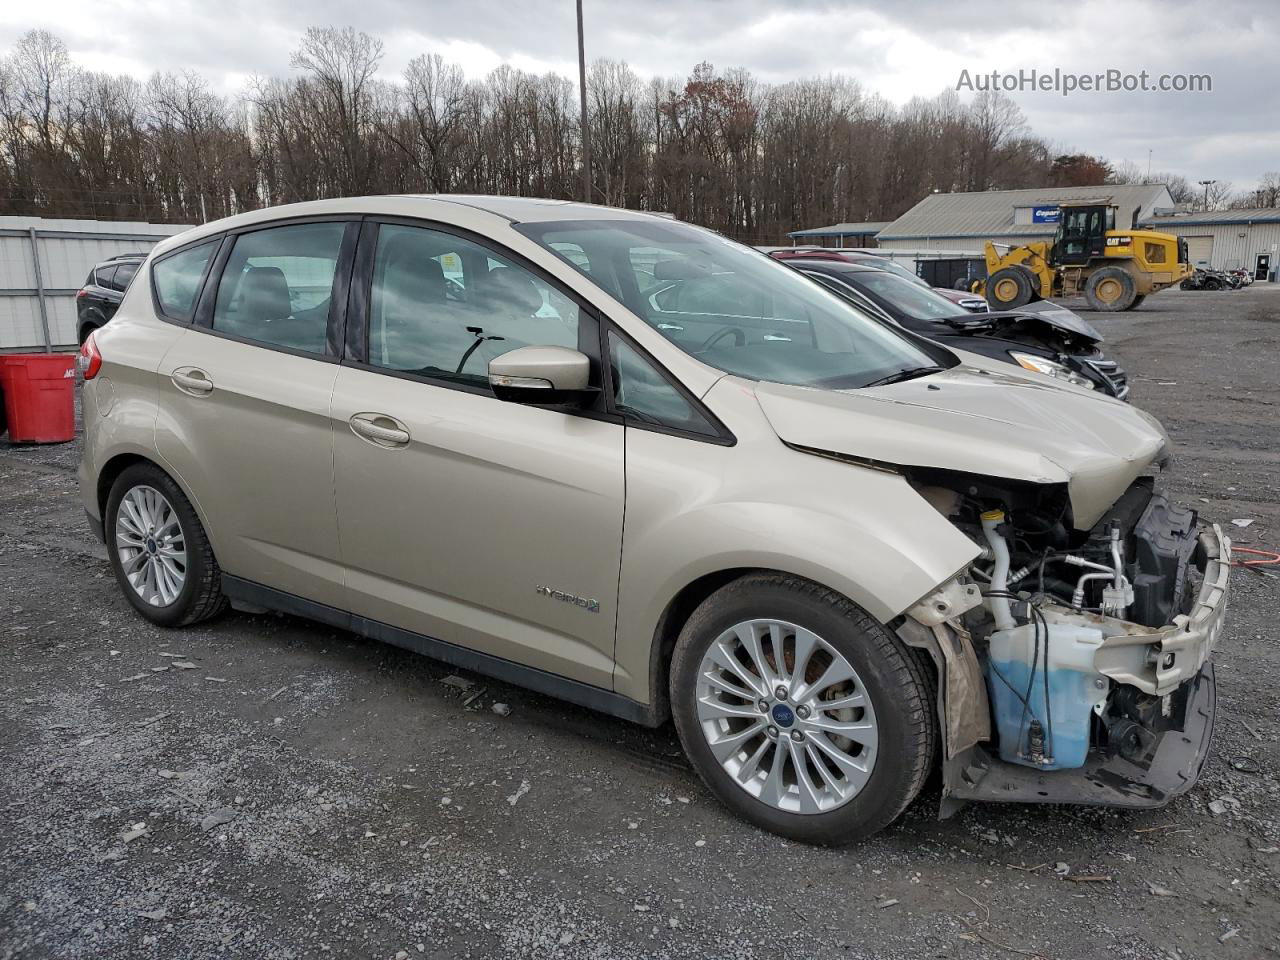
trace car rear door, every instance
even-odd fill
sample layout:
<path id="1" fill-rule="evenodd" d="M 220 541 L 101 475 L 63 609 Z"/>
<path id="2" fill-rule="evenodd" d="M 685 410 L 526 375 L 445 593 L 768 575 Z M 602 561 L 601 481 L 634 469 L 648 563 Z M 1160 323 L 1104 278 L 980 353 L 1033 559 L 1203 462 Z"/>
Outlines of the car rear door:
<path id="1" fill-rule="evenodd" d="M 338 369 L 338 343 L 345 314 L 351 259 L 359 224 L 340 218 L 262 225 L 225 237 L 196 310 L 194 323 L 165 355 L 159 371 L 162 393 L 156 433 L 159 452 L 197 500 L 223 573 L 336 607 L 344 598 L 333 489 L 330 401 Z M 163 259 L 152 267 L 162 279 Z"/>
<path id="2" fill-rule="evenodd" d="M 333 397 L 334 472 L 340 533 L 352 612 L 370 620 L 602 688 L 612 688 L 616 610 L 624 499 L 624 428 L 617 416 L 504 402 L 494 398 L 486 380 L 487 361 L 520 345 L 552 344 L 580 349 L 593 358 L 593 376 L 599 379 L 599 339 L 596 318 L 541 272 L 484 240 L 420 222 L 369 222 L 361 239 L 349 328 L 349 357 L 339 371 Z"/>

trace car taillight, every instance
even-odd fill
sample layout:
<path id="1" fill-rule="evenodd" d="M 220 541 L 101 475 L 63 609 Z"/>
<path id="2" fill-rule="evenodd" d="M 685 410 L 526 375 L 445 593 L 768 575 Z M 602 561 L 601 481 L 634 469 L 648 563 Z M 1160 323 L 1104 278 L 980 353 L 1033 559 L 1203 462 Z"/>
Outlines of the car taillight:
<path id="1" fill-rule="evenodd" d="M 77 360 L 77 367 L 86 381 L 94 378 L 98 373 L 102 364 L 102 356 L 96 344 L 96 330 L 88 336 L 81 348 Z"/>
<path id="2" fill-rule="evenodd" d="M 76 299 L 87 297 L 89 294 L 87 289 L 81 288 L 75 295 Z"/>

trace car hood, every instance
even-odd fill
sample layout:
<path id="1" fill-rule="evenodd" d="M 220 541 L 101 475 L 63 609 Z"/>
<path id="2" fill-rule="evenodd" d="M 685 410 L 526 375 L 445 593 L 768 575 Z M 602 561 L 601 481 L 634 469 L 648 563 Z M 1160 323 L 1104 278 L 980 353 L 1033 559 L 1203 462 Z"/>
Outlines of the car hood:
<path id="1" fill-rule="evenodd" d="M 931 467 L 1028 482 L 1068 485 L 1074 526 L 1089 530 L 1138 476 L 1163 457 L 1169 440 L 1157 420 L 1130 405 L 1041 377 L 1026 377 L 966 362 L 945 372 L 884 387 L 837 391 L 760 382 L 755 387 L 756 397 L 773 429 L 789 445 L 902 467 Z"/>
<path id="2" fill-rule="evenodd" d="M 1008 311 L 1008 315 L 1032 315 L 1047 325 L 1081 336 L 1098 343 L 1103 342 L 1103 336 L 1093 325 L 1072 311 L 1051 301 L 1041 300 L 1029 303 L 1012 311 Z"/>

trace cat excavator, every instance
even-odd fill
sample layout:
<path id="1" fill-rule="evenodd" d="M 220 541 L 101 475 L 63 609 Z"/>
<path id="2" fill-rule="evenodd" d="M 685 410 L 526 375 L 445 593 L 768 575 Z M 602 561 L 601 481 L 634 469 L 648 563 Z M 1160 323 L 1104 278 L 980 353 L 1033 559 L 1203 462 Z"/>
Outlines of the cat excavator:
<path id="1" fill-rule="evenodd" d="M 1092 310 L 1114 312 L 1137 308 L 1148 295 L 1182 281 L 1193 273 L 1185 240 L 1167 233 L 1137 229 L 1115 230 L 1116 206 L 1100 200 L 1060 204 L 1058 229 L 1052 243 L 1041 241 L 1011 246 L 988 241 L 985 246 L 987 280 L 976 283 L 974 292 L 986 297 L 992 310 L 1013 310 L 1035 300 L 1083 295 Z"/>

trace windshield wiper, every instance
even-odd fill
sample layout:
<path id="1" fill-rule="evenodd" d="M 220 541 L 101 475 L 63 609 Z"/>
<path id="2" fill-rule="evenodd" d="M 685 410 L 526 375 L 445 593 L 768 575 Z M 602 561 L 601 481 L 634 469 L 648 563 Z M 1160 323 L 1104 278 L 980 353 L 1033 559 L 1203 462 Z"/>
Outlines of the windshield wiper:
<path id="1" fill-rule="evenodd" d="M 863 385 L 863 388 L 887 385 L 914 379 L 942 371 L 946 368 L 935 365 L 903 369 Z"/>

